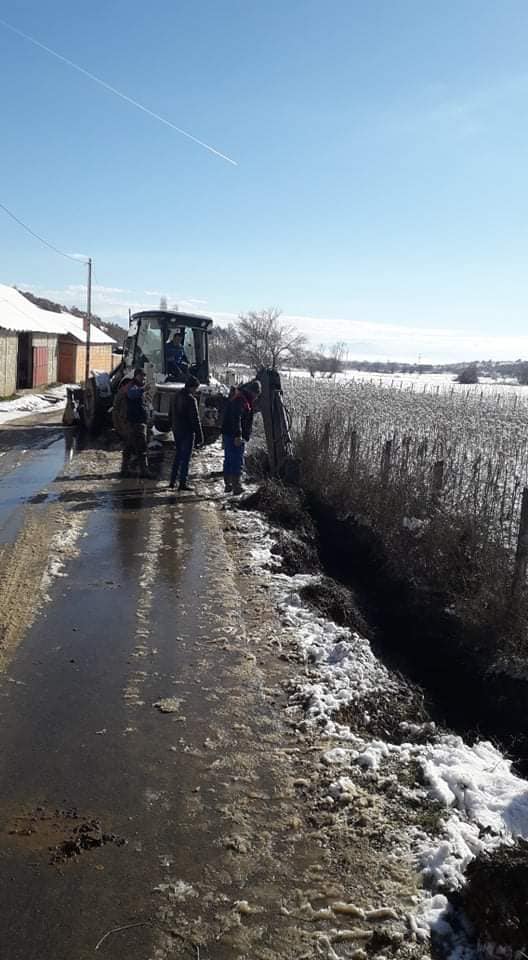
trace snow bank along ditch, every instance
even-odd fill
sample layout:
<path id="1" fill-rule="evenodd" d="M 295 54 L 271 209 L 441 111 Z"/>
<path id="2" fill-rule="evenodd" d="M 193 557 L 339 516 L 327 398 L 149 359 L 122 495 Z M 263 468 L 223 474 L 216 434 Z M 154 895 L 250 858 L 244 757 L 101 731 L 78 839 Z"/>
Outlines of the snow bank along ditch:
<path id="1" fill-rule="evenodd" d="M 255 511 L 237 511 L 236 527 L 252 563 L 267 581 L 281 618 L 283 642 L 296 645 L 303 667 L 290 686 L 287 710 L 291 724 L 329 740 L 323 761 L 328 771 L 325 801 L 329 808 L 345 813 L 353 805 L 358 783 L 368 783 L 414 811 L 399 839 L 398 849 L 384 855 L 411 860 L 422 879 L 423 892 L 406 918 L 409 939 L 426 944 L 431 938 L 445 956 L 458 960 L 472 957 L 477 950 L 487 956 L 520 957 L 528 945 L 528 928 L 521 929 L 521 918 L 499 916 L 503 907 L 495 894 L 486 887 L 492 862 L 486 857 L 509 849 L 518 856 L 518 838 L 528 838 L 528 783 L 513 772 L 511 763 L 491 742 L 482 739 L 470 744 L 460 736 L 445 731 L 431 720 L 415 687 L 377 658 L 368 640 L 357 631 L 320 615 L 304 598 L 326 584 L 319 572 L 285 575 L 280 549 L 290 539 L 299 555 L 299 538 L 275 527 Z M 478 866 L 482 862 L 487 879 L 480 887 Z M 247 507 L 258 502 L 258 494 L 248 500 Z M 327 956 L 339 957 L 330 945 Z M 308 556 L 308 567 L 313 567 L 313 556 Z M 468 869 L 474 876 L 468 885 Z"/>

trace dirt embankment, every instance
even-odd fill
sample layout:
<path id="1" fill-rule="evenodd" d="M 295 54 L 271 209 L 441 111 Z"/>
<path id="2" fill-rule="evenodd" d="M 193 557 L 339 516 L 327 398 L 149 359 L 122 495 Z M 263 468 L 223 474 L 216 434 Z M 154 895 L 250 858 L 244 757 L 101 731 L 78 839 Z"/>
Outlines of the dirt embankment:
<path id="1" fill-rule="evenodd" d="M 318 567 L 328 575 L 327 586 L 317 588 L 317 596 L 306 596 L 323 612 L 339 616 L 339 606 L 349 608 L 341 622 L 368 634 L 374 647 L 389 665 L 402 673 L 424 690 L 430 715 L 438 722 L 465 736 L 484 736 L 500 742 L 506 751 L 515 757 L 517 769 L 524 774 L 528 771 L 528 718 L 525 707 L 528 696 L 528 670 L 512 676 L 511 664 L 501 667 L 496 660 L 499 627 L 492 624 L 485 628 L 462 621 L 444 601 L 395 575 L 386 556 L 382 540 L 353 516 L 339 517 L 332 506 L 313 495 L 309 496 L 298 490 L 266 482 L 246 503 L 248 508 L 261 510 L 279 529 L 277 551 L 284 556 L 284 573 L 311 572 Z M 336 583 L 350 591 L 349 601 L 335 600 Z"/>

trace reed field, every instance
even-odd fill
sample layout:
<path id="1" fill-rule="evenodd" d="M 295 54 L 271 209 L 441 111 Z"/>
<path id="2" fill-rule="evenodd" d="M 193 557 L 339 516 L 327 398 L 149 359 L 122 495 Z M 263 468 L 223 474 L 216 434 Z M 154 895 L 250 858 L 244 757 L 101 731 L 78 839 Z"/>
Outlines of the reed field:
<path id="1" fill-rule="evenodd" d="M 453 600 L 472 600 L 476 608 L 496 602 L 503 606 L 510 595 L 519 530 L 523 489 L 528 483 L 528 403 L 522 395 L 467 389 L 424 390 L 406 389 L 350 379 L 346 382 L 292 378 L 283 380 L 285 399 L 289 412 L 297 456 L 301 461 L 303 485 L 331 499 L 339 510 L 349 513 L 384 537 L 394 564 L 404 567 L 407 574 Z"/>

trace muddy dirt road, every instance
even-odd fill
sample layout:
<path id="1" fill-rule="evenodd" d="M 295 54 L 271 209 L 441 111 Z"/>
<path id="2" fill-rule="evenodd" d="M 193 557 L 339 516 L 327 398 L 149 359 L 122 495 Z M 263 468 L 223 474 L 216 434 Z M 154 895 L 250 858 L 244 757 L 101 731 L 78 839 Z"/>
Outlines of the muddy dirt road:
<path id="1" fill-rule="evenodd" d="M 0 429 L 0 656 L 0 886 L 1 960 L 85 960 L 96 957 L 160 960 L 167 958 L 283 958 L 354 956 L 405 954 L 403 915 L 417 889 L 411 868 L 381 854 L 389 825 L 381 801 L 357 791 L 357 828 L 333 816 L 315 789 L 324 747 L 302 737 L 288 721 L 285 706 L 290 673 L 298 666 L 276 640 L 280 625 L 268 602 L 266 587 L 252 571 L 211 469 L 216 466 L 212 452 L 196 459 L 196 494 L 177 497 L 160 481 L 122 481 L 117 473 L 120 454 L 109 445 L 79 449 L 54 415 Z M 381 907 L 389 913 L 377 920 L 368 910 Z M 350 906 L 332 913 L 329 904 Z"/>

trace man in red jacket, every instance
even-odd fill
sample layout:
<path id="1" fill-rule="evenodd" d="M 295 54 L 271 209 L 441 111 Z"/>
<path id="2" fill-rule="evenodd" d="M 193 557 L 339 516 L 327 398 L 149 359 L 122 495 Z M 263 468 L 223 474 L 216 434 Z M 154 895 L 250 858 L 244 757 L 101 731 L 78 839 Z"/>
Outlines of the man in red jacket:
<path id="1" fill-rule="evenodd" d="M 225 407 L 222 426 L 222 432 L 224 448 L 224 482 L 226 492 L 242 493 L 241 477 L 244 461 L 245 443 L 249 441 L 252 431 L 255 404 L 261 392 L 261 385 L 257 379 L 236 388 Z"/>

